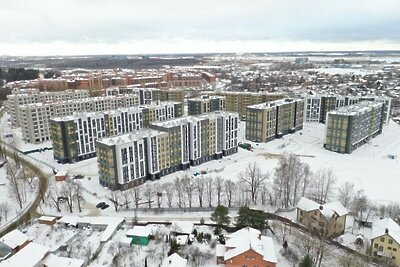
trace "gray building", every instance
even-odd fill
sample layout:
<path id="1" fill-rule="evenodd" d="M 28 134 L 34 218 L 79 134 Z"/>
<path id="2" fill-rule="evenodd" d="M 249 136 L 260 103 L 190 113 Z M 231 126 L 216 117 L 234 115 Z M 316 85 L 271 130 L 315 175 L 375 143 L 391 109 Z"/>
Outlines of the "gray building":
<path id="1" fill-rule="evenodd" d="M 217 111 L 224 111 L 226 108 L 226 100 L 224 96 L 211 96 L 205 95 L 198 98 L 193 98 L 188 100 L 188 115 L 198 115 L 212 112 Z"/>

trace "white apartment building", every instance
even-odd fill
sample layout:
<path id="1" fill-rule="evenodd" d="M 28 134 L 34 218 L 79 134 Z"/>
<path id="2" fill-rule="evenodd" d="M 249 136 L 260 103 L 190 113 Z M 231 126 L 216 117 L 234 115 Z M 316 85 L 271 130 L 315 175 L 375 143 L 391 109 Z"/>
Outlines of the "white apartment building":
<path id="1" fill-rule="evenodd" d="M 49 119 L 51 118 L 72 115 L 77 112 L 88 111 L 88 112 L 95 111 L 115 110 L 119 108 L 138 106 L 138 97 L 135 95 L 127 95 L 123 96 L 118 96 L 98 97 L 64 101 L 58 102 L 37 103 L 24 105 L 19 106 L 19 116 L 18 121 L 21 128 L 24 141 L 31 143 L 38 143 L 50 140 L 50 128 Z"/>
<path id="2" fill-rule="evenodd" d="M 37 89 L 31 89 L 25 89 L 13 90 L 12 94 L 7 96 L 7 101 L 6 105 L 11 118 L 12 125 L 18 127 L 19 125 L 19 106 L 37 103 L 60 102 L 62 101 L 84 99 L 89 97 L 89 90 L 69 90 L 53 92 L 41 92 Z"/>

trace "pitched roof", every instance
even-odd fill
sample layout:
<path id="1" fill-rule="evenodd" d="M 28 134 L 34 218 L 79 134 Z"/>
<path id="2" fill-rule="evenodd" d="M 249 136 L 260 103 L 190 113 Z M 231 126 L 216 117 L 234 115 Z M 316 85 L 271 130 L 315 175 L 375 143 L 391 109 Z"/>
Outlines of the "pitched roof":
<path id="1" fill-rule="evenodd" d="M 166 258 L 165 258 L 162 264 L 162 267 L 186 267 L 187 263 L 187 260 L 181 257 L 176 253 L 175 253 Z"/>
<path id="2" fill-rule="evenodd" d="M 261 232 L 257 230 L 250 227 L 246 227 L 231 234 L 226 236 L 226 251 L 224 254 L 224 260 L 227 260 L 243 253 L 249 250 L 252 250 L 258 254 L 262 256 L 265 261 L 276 262 L 276 258 L 274 246 L 272 239 L 269 237 L 261 236 Z M 219 246 L 218 251 L 223 251 Z"/>
<path id="3" fill-rule="evenodd" d="M 22 245 L 23 244 L 29 240 L 29 237 L 17 229 L 16 229 L 12 231 L 3 236 L 0 240 L 0 241 L 8 246 L 13 249 L 14 249 L 18 246 Z"/>
<path id="4" fill-rule="evenodd" d="M 302 197 L 299 202 L 298 201 L 297 208 L 298 208 L 305 211 L 320 210 L 320 211 L 324 216 L 324 217 L 329 219 L 334 213 L 337 213 L 339 217 L 340 216 L 346 215 L 349 211 L 338 201 L 332 202 L 322 205 L 316 202 L 305 197 Z"/>
<path id="5" fill-rule="evenodd" d="M 17 266 L 32 267 L 37 266 L 42 260 L 50 250 L 50 248 L 37 244 L 33 243 L 29 243 L 29 244 L 10 258 L 2 262 L 2 267 L 13 267 Z"/>
<path id="6" fill-rule="evenodd" d="M 145 226 L 134 226 L 134 228 L 130 229 L 126 232 L 126 236 L 130 236 L 130 237 L 134 236 L 143 237 L 148 237 L 151 233 L 151 229 L 149 227 Z"/>
<path id="7" fill-rule="evenodd" d="M 400 243 L 400 227 L 393 219 L 389 218 L 385 218 L 383 219 L 378 221 L 373 224 L 372 229 L 371 239 L 385 235 L 387 230 L 387 234 L 393 238 L 399 245 Z"/>

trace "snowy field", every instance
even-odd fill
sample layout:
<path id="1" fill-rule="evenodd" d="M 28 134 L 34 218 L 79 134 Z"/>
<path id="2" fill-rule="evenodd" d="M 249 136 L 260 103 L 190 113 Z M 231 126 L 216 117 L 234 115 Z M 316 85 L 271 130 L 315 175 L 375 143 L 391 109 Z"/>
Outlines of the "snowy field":
<path id="1" fill-rule="evenodd" d="M 357 68 L 317 68 L 313 69 L 307 69 L 307 71 L 315 71 L 332 75 L 339 74 L 344 75 L 348 74 L 363 75 L 372 74 L 377 72 L 381 72 L 381 70 L 379 69 L 369 69 L 361 68 L 363 69 Z"/>

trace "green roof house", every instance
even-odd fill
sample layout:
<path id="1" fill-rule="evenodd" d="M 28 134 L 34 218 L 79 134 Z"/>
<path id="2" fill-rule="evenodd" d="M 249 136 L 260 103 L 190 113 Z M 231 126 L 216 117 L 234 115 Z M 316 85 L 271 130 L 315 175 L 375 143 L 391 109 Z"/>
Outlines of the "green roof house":
<path id="1" fill-rule="evenodd" d="M 151 232 L 151 230 L 149 227 L 145 226 L 134 226 L 134 228 L 128 230 L 126 234 L 127 237 L 132 238 L 131 243 L 131 245 L 135 244 L 136 245 L 140 245 L 147 246 L 149 242 L 149 236 Z"/>

